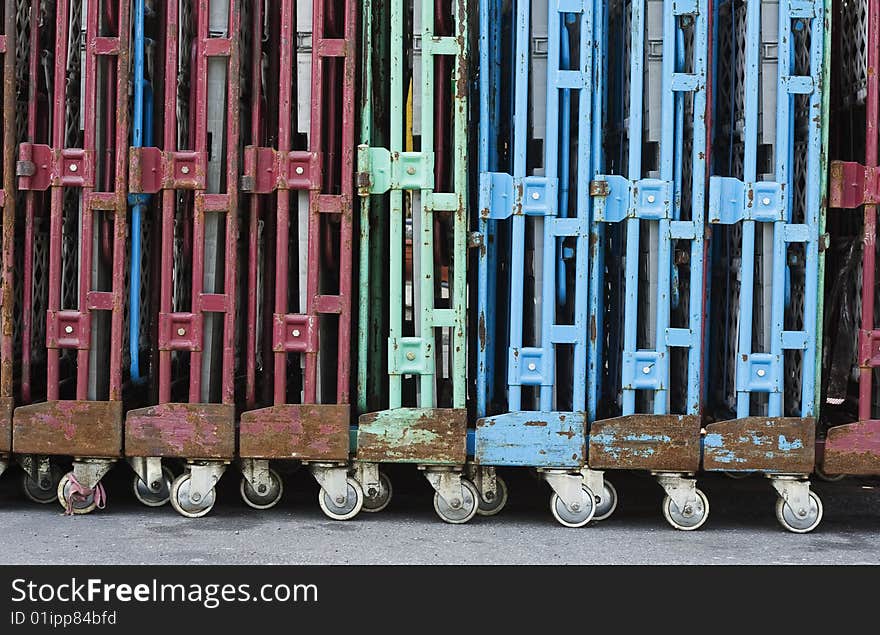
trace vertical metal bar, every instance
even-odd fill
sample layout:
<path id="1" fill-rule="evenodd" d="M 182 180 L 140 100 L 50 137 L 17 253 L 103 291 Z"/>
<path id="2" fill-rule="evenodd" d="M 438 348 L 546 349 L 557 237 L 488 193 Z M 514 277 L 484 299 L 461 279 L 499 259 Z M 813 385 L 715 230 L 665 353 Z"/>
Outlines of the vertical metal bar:
<path id="1" fill-rule="evenodd" d="M 174 190 L 167 188 L 162 191 L 162 229 L 160 301 L 159 310 L 161 314 L 170 314 L 173 310 L 174 230 L 175 203 L 176 195 Z M 162 144 L 163 150 L 172 151 L 177 149 L 176 124 L 178 120 L 176 88 L 169 90 L 169 86 L 174 86 L 170 79 L 178 77 L 179 28 L 167 28 L 165 38 L 165 68 L 166 88 L 164 98 L 164 130 Z M 159 404 L 171 402 L 172 366 L 172 350 L 167 347 L 159 347 Z M 173 0 L 167 4 L 166 25 L 179 25 L 179 2 Z"/>
<path id="2" fill-rule="evenodd" d="M 598 413 L 598 404 L 602 389 L 602 369 L 604 346 L 604 310 L 605 224 L 595 218 L 591 208 L 590 213 L 590 230 L 589 309 L 588 372 L 587 379 L 588 385 L 586 411 L 589 424 L 596 420 Z M 593 160 L 589 176 L 592 180 L 604 170 L 604 114 L 607 109 L 608 44 L 610 35 L 608 24 L 608 11 L 604 10 L 604 0 L 593 0 L 593 13 L 599 18 L 594 21 L 593 38 L 597 53 L 593 66 L 593 92 L 597 97 L 592 100 L 591 151 Z"/>
<path id="3" fill-rule="evenodd" d="M 517 80 L 514 88 L 513 177 L 524 177 L 526 173 L 527 143 L 528 99 L 530 6 L 525 2 L 519 2 L 517 7 L 515 76 Z M 524 269 L 525 263 L 525 215 L 517 214 L 512 217 L 511 238 L 511 276 L 510 347 L 514 354 L 523 346 Z M 508 408 L 513 412 L 521 410 L 521 386 L 518 381 L 508 386 Z"/>
<path id="4" fill-rule="evenodd" d="M 630 46 L 630 101 L 628 135 L 628 149 L 629 157 L 628 174 L 630 180 L 635 181 L 641 178 L 642 124 L 644 81 L 643 67 L 644 59 L 644 39 L 641 35 L 645 32 L 644 11 L 645 0 L 632 0 L 631 32 L 639 35 L 632 38 Z M 623 338 L 625 351 L 635 351 L 637 346 L 638 275 L 640 222 L 639 218 L 631 217 L 626 220 L 625 306 L 624 329 Z M 623 393 L 622 415 L 629 415 L 635 412 L 635 390 L 624 386 Z"/>
<path id="5" fill-rule="evenodd" d="M 822 256 L 819 249 L 820 232 L 824 223 L 824 204 L 821 192 L 821 183 L 827 168 L 823 143 L 824 129 L 822 117 L 822 109 L 826 91 L 824 79 L 825 4 L 817 1 L 815 9 L 815 16 L 811 24 L 814 35 L 810 43 L 809 61 L 810 73 L 815 78 L 809 100 L 809 108 L 807 145 L 808 149 L 806 175 L 820 174 L 819 180 L 806 178 L 806 188 L 804 221 L 808 229 L 808 238 L 805 246 L 806 258 L 805 274 L 806 278 L 803 315 L 806 346 L 803 355 L 804 374 L 801 389 L 801 411 L 803 417 L 817 417 L 819 413 L 816 409 L 816 388 L 821 374 L 816 373 L 820 322 L 819 317 L 820 313 L 819 276 Z"/>
<path id="6" fill-rule="evenodd" d="M 279 154 L 289 152 L 291 139 L 291 110 L 292 50 L 295 39 L 293 31 L 293 8 L 290 2 L 281 2 L 279 47 L 280 51 L 279 70 L 281 78 L 278 87 L 279 102 L 278 107 L 278 137 L 277 141 Z M 290 193 L 283 191 L 277 196 L 276 221 L 275 266 L 275 314 L 281 316 L 288 314 L 289 270 L 288 260 L 290 215 Z M 274 355 L 274 404 L 285 403 L 287 383 L 287 373 L 286 369 L 287 353 L 276 345 Z M 314 366 L 314 357 L 306 356 L 306 393 L 314 394 L 314 377 L 309 371 L 310 366 Z M 316 263 L 312 262 L 312 249 L 309 249 L 310 270 L 315 268 Z M 315 81 L 313 77 L 312 91 L 314 100 Z M 309 235 L 309 246 L 313 245 L 312 236 Z M 310 143 L 314 143 L 314 138 L 310 137 Z M 319 21 L 315 15 L 315 25 Z"/>
<path id="7" fill-rule="evenodd" d="M 14 291 L 16 232 L 15 152 L 16 148 L 16 60 L 17 44 L 16 21 L 16 1 L 4 0 L 3 48 L 0 52 L 3 56 L 3 120 L 0 124 L 3 128 L 2 179 L 2 191 L 0 197 L 2 208 L 2 270 L 0 274 L 0 344 L 0 418 L 0 426 L 4 431 L 4 438 L 0 439 L 0 452 L 11 450 L 11 434 L 5 434 L 11 430 L 10 421 L 14 399 L 14 384 L 13 371 L 15 354 L 14 335 Z M 28 345 L 22 344 L 22 350 L 28 349 Z"/>
<path id="8" fill-rule="evenodd" d="M 247 296 L 246 317 L 248 328 L 244 329 L 245 333 L 245 406 L 249 409 L 255 408 L 256 400 L 256 370 L 258 318 L 257 303 L 257 293 L 259 265 L 259 224 L 264 208 L 261 197 L 254 195 L 249 200 L 248 250 L 249 258 L 247 273 Z M 260 145 L 264 144 L 262 94 L 263 61 L 259 46 L 263 32 L 263 13 L 264 3 L 258 2 L 252 6 L 252 30 L 251 39 L 253 48 L 251 58 L 251 128 L 250 133 L 252 145 Z M 271 337 L 271 331 L 263 331 L 263 337 L 267 339 Z M 268 369 L 268 360 L 264 360 L 264 364 Z"/>
<path id="9" fill-rule="evenodd" d="M 390 271 L 389 294 L 390 305 L 389 340 L 393 341 L 402 336 L 402 312 L 401 308 L 404 304 L 404 291 L 402 283 L 403 271 L 403 229 L 404 223 L 403 192 L 395 189 L 390 192 L 389 238 L 390 242 Z M 403 48 L 404 42 L 403 23 L 404 7 L 403 0 L 391 0 L 390 67 L 391 102 L 390 125 L 390 143 L 389 148 L 392 153 L 403 151 L 403 123 L 404 119 L 403 88 Z M 389 377 L 389 408 L 394 409 L 402 406 L 402 376 L 394 374 Z"/>
<path id="10" fill-rule="evenodd" d="M 744 153 L 743 179 L 747 183 L 754 183 L 757 179 L 758 99 L 759 74 L 760 18 L 761 2 L 748 2 L 746 8 L 746 56 L 744 74 L 744 121 L 743 125 Z M 738 326 L 739 340 L 738 349 L 743 355 L 752 350 L 752 325 L 753 307 L 755 235 L 756 229 L 754 220 L 747 218 L 742 221 L 741 272 L 739 318 Z M 742 418 L 750 414 L 750 392 L 737 390 L 737 417 Z"/>
<path id="11" fill-rule="evenodd" d="M 868 11 L 866 123 L 866 166 L 875 168 L 878 164 L 878 122 L 880 115 L 880 82 L 876 74 L 880 65 L 880 4 L 875 0 L 868 0 Z M 861 295 L 861 339 L 875 328 L 874 304 L 875 300 L 876 261 L 877 205 L 864 205 L 862 286 Z M 872 419 L 872 392 L 873 368 L 869 365 L 859 365 L 859 392 L 858 415 L 860 422 Z"/>
<path id="12" fill-rule="evenodd" d="M 369 283 L 371 279 L 370 260 L 370 251 L 371 237 L 370 218 L 371 202 L 370 198 L 359 198 L 359 266 L 358 361 L 357 379 L 358 413 L 366 413 L 368 404 L 368 356 L 370 344 L 370 327 L 371 321 Z M 372 140 L 373 72 L 364 72 L 361 90 L 361 144 L 369 146 Z M 373 69 L 373 0 L 364 0 L 362 8 L 362 21 L 364 26 L 362 32 L 361 61 L 365 69 Z"/>
<path id="13" fill-rule="evenodd" d="M 496 12 L 497 5 L 487 0 L 480 0 L 478 9 L 479 29 L 479 64 L 483 71 L 479 75 L 479 89 L 480 93 L 478 133 L 479 146 L 478 159 L 478 169 L 481 174 L 497 168 L 491 140 L 497 133 L 496 109 L 490 107 L 490 88 L 499 86 L 492 46 L 494 39 L 489 35 L 492 31 L 490 23 L 496 25 L 500 19 Z M 488 346 L 490 332 L 488 322 L 490 312 L 489 305 L 490 293 L 495 290 L 493 284 L 490 292 L 490 256 L 489 250 L 495 248 L 490 238 L 488 220 L 480 213 L 478 220 L 478 233 L 485 238 L 478 255 L 477 285 L 478 327 L 476 382 L 476 412 L 477 418 L 486 416 L 489 397 L 491 376 L 489 371 L 490 357 Z"/>

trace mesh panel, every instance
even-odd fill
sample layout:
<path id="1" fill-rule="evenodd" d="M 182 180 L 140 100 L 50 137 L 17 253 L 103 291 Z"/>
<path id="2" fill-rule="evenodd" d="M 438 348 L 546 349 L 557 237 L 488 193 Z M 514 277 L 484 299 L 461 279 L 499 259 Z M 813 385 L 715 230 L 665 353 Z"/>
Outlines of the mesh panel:
<path id="1" fill-rule="evenodd" d="M 839 66 L 834 70 L 839 76 L 842 97 L 844 106 L 864 103 L 866 95 L 867 60 L 868 16 L 868 0 L 844 0 L 839 3 L 839 12 L 837 17 L 840 30 L 845 36 L 840 38 L 841 54 L 839 58 Z"/>

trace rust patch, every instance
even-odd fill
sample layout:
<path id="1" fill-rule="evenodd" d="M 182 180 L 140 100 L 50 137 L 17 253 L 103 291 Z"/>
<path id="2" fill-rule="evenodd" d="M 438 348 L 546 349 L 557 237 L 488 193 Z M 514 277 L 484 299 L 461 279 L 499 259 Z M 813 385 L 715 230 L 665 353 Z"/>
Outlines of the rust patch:
<path id="1" fill-rule="evenodd" d="M 821 460 L 822 470 L 829 474 L 842 474 L 871 476 L 880 475 L 880 420 L 871 420 L 837 426 L 829 430 L 824 445 L 824 455 Z"/>
<path id="2" fill-rule="evenodd" d="M 46 402 L 19 407 L 15 411 L 13 417 L 13 451 L 22 454 L 39 454 L 88 457 L 93 458 L 119 458 L 122 454 L 122 403 L 117 401 L 63 401 Z"/>
<path id="3" fill-rule="evenodd" d="M 546 421 L 527 421 L 523 423 L 525 426 L 540 427 L 544 427 L 548 426 Z"/>
<path id="4" fill-rule="evenodd" d="M 7 453 L 12 451 L 12 432 L 13 410 L 12 398 L 0 398 L 0 453 Z"/>
<path id="5" fill-rule="evenodd" d="M 172 457 L 192 459 L 233 459 L 235 451 L 235 422 L 233 406 L 220 404 L 182 404 L 178 403 L 154 406 L 129 412 L 125 423 L 125 456 Z"/>
<path id="6" fill-rule="evenodd" d="M 402 408 L 361 415 L 359 419 L 357 454 L 359 460 L 377 462 L 394 462 L 449 465 L 460 465 L 466 462 L 466 436 L 467 416 L 465 409 L 435 409 Z"/>
<path id="7" fill-rule="evenodd" d="M 703 466 L 706 471 L 752 471 L 776 473 L 808 474 L 813 471 L 815 463 L 815 418 L 777 417 L 748 417 L 740 419 L 714 423 L 706 426 L 706 435 L 704 441 Z"/>
<path id="8" fill-rule="evenodd" d="M 689 472 L 698 470 L 700 463 L 700 436 L 701 422 L 699 416 L 636 414 L 594 422 L 590 428 L 588 461 L 591 467 L 602 469 L 648 470 Z"/>
<path id="9" fill-rule="evenodd" d="M 291 404 L 271 407 L 242 413 L 239 432 L 239 455 L 244 458 L 289 459 L 320 461 L 346 461 L 349 456 L 350 407 L 346 405 L 325 404 L 321 405 L 299 405 Z"/>

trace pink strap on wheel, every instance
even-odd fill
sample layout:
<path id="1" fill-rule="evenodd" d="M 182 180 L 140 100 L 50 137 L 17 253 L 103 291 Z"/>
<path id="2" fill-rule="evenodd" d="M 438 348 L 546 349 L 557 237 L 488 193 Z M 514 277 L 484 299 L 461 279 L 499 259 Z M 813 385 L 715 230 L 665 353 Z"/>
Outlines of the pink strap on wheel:
<path id="1" fill-rule="evenodd" d="M 68 476 L 70 487 L 70 492 L 65 501 L 65 515 L 74 515 L 74 503 L 88 503 L 89 497 L 92 496 L 97 508 L 104 509 L 106 505 L 106 495 L 102 484 L 98 483 L 93 490 L 88 488 L 79 483 L 72 471 Z"/>

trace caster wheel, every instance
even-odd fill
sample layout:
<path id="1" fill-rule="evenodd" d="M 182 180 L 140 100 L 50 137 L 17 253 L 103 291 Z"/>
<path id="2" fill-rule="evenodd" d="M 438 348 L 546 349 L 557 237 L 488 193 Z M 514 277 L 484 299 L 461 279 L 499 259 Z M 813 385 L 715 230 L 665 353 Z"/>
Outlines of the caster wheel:
<path id="1" fill-rule="evenodd" d="M 364 504 L 364 493 L 362 488 L 358 481 L 350 477 L 347 480 L 347 496 L 345 501 L 341 505 L 331 498 L 329 494 L 321 487 L 318 497 L 320 507 L 324 514 L 331 519 L 341 521 L 350 519 L 356 516 L 361 510 Z"/>
<path id="2" fill-rule="evenodd" d="M 684 531 L 690 531 L 695 530 L 702 526 L 707 520 L 709 513 L 709 504 L 706 496 L 701 490 L 695 489 L 697 500 L 692 506 L 686 506 L 685 510 L 680 510 L 674 502 L 669 496 L 664 497 L 662 508 L 663 514 L 668 523 L 674 528 Z"/>
<path id="3" fill-rule="evenodd" d="M 53 468 L 49 475 L 43 476 L 41 481 L 31 478 L 29 474 L 23 473 L 22 483 L 23 491 L 26 497 L 31 501 L 40 504 L 49 504 L 58 500 L 58 488 L 60 477 Z"/>
<path id="4" fill-rule="evenodd" d="M 370 492 L 365 492 L 364 502 L 362 511 L 372 513 L 379 512 L 385 509 L 389 504 L 393 495 L 393 490 L 391 482 L 388 476 L 384 472 L 379 472 L 379 486 L 378 491 L 371 495 Z"/>
<path id="5" fill-rule="evenodd" d="M 240 491 L 242 498 L 247 505 L 255 509 L 262 510 L 268 509 L 273 507 L 281 500 L 283 493 L 283 482 L 279 474 L 275 470 L 269 469 L 269 476 L 270 483 L 265 492 L 260 493 L 248 482 L 246 478 L 242 477 L 240 484 Z"/>
<path id="6" fill-rule="evenodd" d="M 168 467 L 162 467 L 163 480 L 158 491 L 151 490 L 147 485 L 139 476 L 135 475 L 133 479 L 133 491 L 137 500 L 144 505 L 150 507 L 161 507 L 170 501 L 172 484 L 174 480 L 174 476 Z"/>
<path id="7" fill-rule="evenodd" d="M 749 472 L 742 472 L 728 471 L 724 471 L 723 474 L 729 478 L 736 480 L 741 480 L 749 477 L 753 473 Z"/>
<path id="8" fill-rule="evenodd" d="M 477 512 L 480 516 L 493 516 L 501 512 L 506 505 L 508 498 L 508 489 L 505 481 L 501 477 L 496 477 L 496 496 L 490 501 L 485 499 L 480 495 Z"/>
<path id="9" fill-rule="evenodd" d="M 577 509 L 570 509 L 555 492 L 551 495 L 550 504 L 551 513 L 558 522 L 564 526 L 572 528 L 582 527 L 589 523 L 593 518 L 596 510 L 595 500 L 595 496 L 592 492 L 586 485 L 582 485 L 583 496 L 583 500 Z"/>
<path id="10" fill-rule="evenodd" d="M 479 493 L 475 485 L 467 480 L 461 479 L 462 494 L 463 498 L 458 507 L 453 507 L 435 491 L 434 500 L 434 508 L 439 517 L 445 522 L 452 524 L 463 524 L 468 522 L 477 514 L 479 502 Z"/>
<path id="11" fill-rule="evenodd" d="M 603 480 L 603 491 L 601 495 L 597 496 L 596 507 L 593 520 L 600 521 L 605 520 L 611 516 L 616 509 L 618 502 L 618 495 L 616 489 L 611 482 L 607 480 Z"/>
<path id="12" fill-rule="evenodd" d="M 216 498 L 216 491 L 212 488 L 208 494 L 198 501 L 191 500 L 190 496 L 191 476 L 188 472 L 177 477 L 172 484 L 170 501 L 173 508 L 182 515 L 189 518 L 197 518 L 202 517 L 209 513 L 215 504 Z"/>
<path id="13" fill-rule="evenodd" d="M 809 491 L 809 497 L 810 501 L 809 510 L 797 510 L 805 513 L 801 517 L 789 505 L 784 499 L 778 498 L 776 504 L 776 513 L 777 519 L 782 526 L 787 530 L 794 533 L 808 533 L 814 530 L 820 523 L 823 517 L 823 506 L 821 500 L 815 492 Z"/>
<path id="14" fill-rule="evenodd" d="M 814 472 L 817 477 L 823 481 L 828 482 L 834 482 L 839 481 L 846 478 L 846 474 L 828 474 L 817 465 Z"/>
<path id="15" fill-rule="evenodd" d="M 95 496 L 94 491 L 85 496 L 75 493 L 71 479 L 72 471 L 63 476 L 59 482 L 57 490 L 57 499 L 62 506 L 73 514 L 82 515 L 90 513 L 96 509 L 97 503 Z"/>

